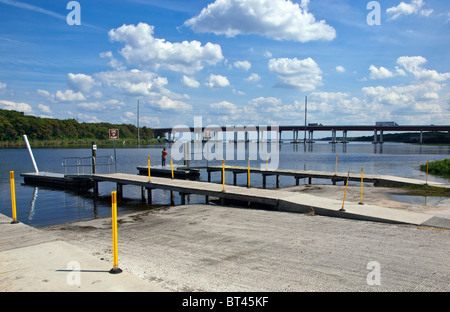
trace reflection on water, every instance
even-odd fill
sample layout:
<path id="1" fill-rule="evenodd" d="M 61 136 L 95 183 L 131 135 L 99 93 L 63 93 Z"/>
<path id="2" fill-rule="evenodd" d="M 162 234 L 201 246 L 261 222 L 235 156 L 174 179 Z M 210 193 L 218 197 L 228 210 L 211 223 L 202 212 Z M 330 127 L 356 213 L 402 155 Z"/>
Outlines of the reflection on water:
<path id="1" fill-rule="evenodd" d="M 446 203 L 450 203 L 450 198 L 446 197 L 426 196 L 420 196 L 400 195 L 391 195 L 391 196 L 394 200 L 414 205 L 432 206 L 433 207 L 447 205 L 450 209 L 450 206 Z"/>
<path id="2" fill-rule="evenodd" d="M 298 144 L 284 143 L 279 145 L 279 169 L 288 169 L 326 171 L 335 172 L 336 153 L 338 156 L 338 172 L 359 172 L 364 165 L 364 174 L 384 174 L 425 180 L 425 174 L 419 170 L 419 166 L 427 161 L 448 158 L 450 153 L 450 146 L 425 146 L 405 144 L 393 144 L 387 143 L 383 145 L 367 143 L 333 144 L 326 142 L 318 142 L 314 144 Z M 17 212 L 19 221 L 38 227 L 75 221 L 106 217 L 111 215 L 110 196 L 111 192 L 116 190 L 113 183 L 100 183 L 100 198 L 95 200 L 92 194 L 82 195 L 71 192 L 40 187 L 24 186 L 20 173 L 33 172 L 34 169 L 26 149 L 0 149 L 0 213 L 11 216 L 11 199 L 9 179 L 9 171 L 15 171 Z M 170 144 L 137 148 L 120 148 L 116 150 L 118 172 L 137 174 L 137 166 L 147 166 L 147 156 L 150 156 L 152 165 L 160 165 L 160 157 L 163 146 L 170 152 Z M 62 160 L 66 157 L 85 157 L 91 155 L 91 149 L 57 149 L 35 148 L 33 152 L 40 171 L 63 173 Z M 118 205 L 119 213 L 141 210 L 150 208 L 141 201 L 141 189 L 133 186 L 124 186 L 124 200 Z M 154 190 L 152 194 L 153 203 L 156 207 L 170 204 L 170 191 Z M 226 159 L 226 165 L 247 166 L 247 160 L 237 160 L 236 148 L 233 160 Z M 98 147 L 97 156 L 114 156 L 114 149 Z M 262 187 L 262 177 L 256 174 L 251 176 L 251 187 Z M 291 177 L 280 177 L 280 187 L 295 185 L 295 180 Z M 191 195 L 187 197 L 187 203 L 204 203 L 204 196 Z M 191 166 L 206 166 L 206 160 L 203 156 L 202 160 L 191 160 Z M 237 185 L 247 185 L 246 175 L 237 175 Z M 251 167 L 258 167 L 267 160 L 259 158 L 250 162 Z M 448 179 L 429 176 L 429 181 L 444 182 L 449 183 Z M 212 181 L 220 184 L 220 173 L 212 173 Z M 275 187 L 275 178 L 267 177 L 267 187 Z M 226 173 L 226 183 L 233 184 L 233 178 L 231 173 Z M 222 159 L 209 161 L 212 166 L 222 165 Z M 200 180 L 207 180 L 206 170 L 202 170 Z M 179 204 L 181 198 L 176 194 L 174 203 Z M 319 180 L 312 183 L 332 183 L 329 181 Z M 183 165 L 183 161 L 177 161 L 173 164 Z M 429 206 L 432 199 L 428 198 L 426 202 Z M 246 150 L 244 159 L 248 158 L 248 150 Z M 192 147 L 192 153 L 198 152 Z"/>

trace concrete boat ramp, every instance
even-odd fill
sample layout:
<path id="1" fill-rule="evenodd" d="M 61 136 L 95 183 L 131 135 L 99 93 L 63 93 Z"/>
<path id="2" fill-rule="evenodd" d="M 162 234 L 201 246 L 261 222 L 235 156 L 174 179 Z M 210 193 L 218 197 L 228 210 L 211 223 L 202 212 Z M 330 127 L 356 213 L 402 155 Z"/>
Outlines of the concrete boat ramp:
<path id="1" fill-rule="evenodd" d="M 123 194 L 123 185 L 132 185 L 142 188 L 142 199 L 151 204 L 152 198 L 152 190 L 157 189 L 168 190 L 171 194 L 171 201 L 173 205 L 175 193 L 178 193 L 181 198 L 181 204 L 185 204 L 186 195 L 193 194 L 205 196 L 206 203 L 213 199 L 219 199 L 221 203 L 237 203 L 242 205 L 253 204 L 279 211 L 298 213 L 313 213 L 319 215 L 360 220 L 413 225 L 450 229 L 450 219 L 439 218 L 429 214 L 419 213 L 403 210 L 380 207 L 371 205 L 346 202 L 342 211 L 343 201 L 336 200 L 310 195 L 280 190 L 256 188 L 197 181 L 159 177 L 151 177 L 150 182 L 148 176 L 119 173 L 111 174 L 94 174 L 90 176 L 68 177 L 78 184 L 82 181 L 84 186 L 93 186 L 94 193 L 98 193 L 98 183 L 105 182 L 116 183 L 119 199 Z M 30 174 L 22 174 L 26 183 L 33 179 L 35 180 L 41 177 L 45 180 L 50 180 L 54 183 L 67 183 L 68 176 L 46 173 L 32 173 Z M 444 187 L 448 185 L 438 185 Z"/>

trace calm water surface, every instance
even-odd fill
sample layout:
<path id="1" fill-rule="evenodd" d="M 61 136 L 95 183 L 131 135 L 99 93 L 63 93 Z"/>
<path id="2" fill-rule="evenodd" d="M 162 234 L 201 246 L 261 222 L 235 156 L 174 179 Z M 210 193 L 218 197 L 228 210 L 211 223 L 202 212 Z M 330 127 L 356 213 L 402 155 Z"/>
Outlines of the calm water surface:
<path id="1" fill-rule="evenodd" d="M 317 170 L 334 172 L 336 155 L 338 155 L 338 172 L 359 172 L 364 165 L 364 174 L 383 174 L 425 180 L 425 174 L 418 169 L 419 165 L 430 161 L 448 158 L 450 154 L 450 146 L 424 146 L 394 143 L 385 143 L 382 147 L 370 143 L 330 144 L 326 141 L 308 145 L 284 143 L 280 144 L 279 169 Z M 11 217 L 11 198 L 9 172 L 15 171 L 17 215 L 20 222 L 36 227 L 40 227 L 77 221 L 110 216 L 110 193 L 115 190 L 115 183 L 100 183 L 100 199 L 94 200 L 91 195 L 84 195 L 41 187 L 25 186 L 20 173 L 35 172 L 27 149 L 0 149 L 0 213 Z M 163 146 L 170 152 L 170 145 L 159 145 L 136 148 L 116 148 L 116 155 L 118 172 L 137 174 L 136 166 L 147 165 L 147 155 L 151 157 L 152 165 L 160 165 L 160 156 Z M 33 151 L 39 170 L 58 173 L 65 173 L 61 161 L 66 157 L 91 157 L 91 149 L 71 149 L 37 148 Z M 169 191 L 155 190 L 153 194 L 153 206 L 144 205 L 140 200 L 140 188 L 131 186 L 124 186 L 124 201 L 118 204 L 119 213 L 149 209 L 170 204 L 170 195 Z M 97 156 L 114 156 L 114 149 L 99 146 Z M 280 177 L 280 186 L 293 186 L 295 182 L 292 177 Z M 262 187 L 262 179 L 260 175 L 252 175 L 251 180 L 252 187 Z M 191 195 L 188 199 L 188 203 L 204 203 L 204 196 Z M 226 165 L 247 166 L 247 161 L 226 160 Z M 429 176 L 429 181 L 450 183 L 448 179 Z M 251 161 L 251 167 L 258 167 L 266 162 L 258 157 L 258 161 Z M 238 175 L 238 184 L 243 185 L 247 183 L 245 175 Z M 192 160 L 191 165 L 206 166 L 206 160 L 198 161 Z M 267 177 L 268 187 L 275 187 L 275 178 Z M 212 180 L 220 183 L 220 173 L 212 173 Z M 226 183 L 232 184 L 232 173 L 226 175 Z M 221 165 L 222 161 L 210 161 L 209 165 Z M 97 168 L 98 173 L 107 173 L 107 168 Z M 201 180 L 206 180 L 206 173 L 203 169 L 201 176 Z M 325 180 L 313 181 L 314 183 L 330 184 Z M 175 196 L 175 203 L 180 204 L 179 196 Z M 182 165 L 182 160 L 173 163 Z M 115 170 L 113 165 L 110 170 Z"/>

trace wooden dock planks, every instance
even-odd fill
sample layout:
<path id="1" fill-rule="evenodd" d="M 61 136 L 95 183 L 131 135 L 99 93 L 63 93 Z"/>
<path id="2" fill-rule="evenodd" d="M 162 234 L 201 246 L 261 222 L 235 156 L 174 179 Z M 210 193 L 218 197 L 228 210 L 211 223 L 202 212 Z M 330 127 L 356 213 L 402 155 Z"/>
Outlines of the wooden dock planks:
<path id="1" fill-rule="evenodd" d="M 121 185 L 133 185 L 143 187 L 147 189 L 158 189 L 167 190 L 184 194 L 194 194 L 233 200 L 244 201 L 255 203 L 259 203 L 272 206 L 278 206 L 279 191 L 275 191 L 267 190 L 226 185 L 224 192 L 222 184 L 202 182 L 189 180 L 174 179 L 157 177 L 152 177 L 149 183 L 148 177 L 129 174 L 116 173 L 118 174 L 97 174 L 92 176 L 95 182 L 112 182 Z"/>

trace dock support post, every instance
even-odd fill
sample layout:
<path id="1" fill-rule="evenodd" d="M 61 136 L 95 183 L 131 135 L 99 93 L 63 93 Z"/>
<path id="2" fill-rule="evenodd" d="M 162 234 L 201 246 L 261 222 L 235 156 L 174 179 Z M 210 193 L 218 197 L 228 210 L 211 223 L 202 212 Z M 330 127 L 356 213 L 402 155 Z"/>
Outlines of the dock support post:
<path id="1" fill-rule="evenodd" d="M 119 199 L 123 199 L 123 185 L 119 183 L 118 182 L 116 187 L 117 191 L 117 198 Z"/>
<path id="2" fill-rule="evenodd" d="M 96 147 L 95 142 L 92 142 L 92 167 L 91 171 L 92 169 L 92 174 L 96 174 L 96 155 L 97 145 Z"/>
<path id="3" fill-rule="evenodd" d="M 186 194 L 184 193 L 180 193 L 181 201 L 181 205 L 185 205 L 186 203 Z"/>
<path id="4" fill-rule="evenodd" d="M 94 193 L 94 197 L 97 198 L 99 194 L 99 185 L 98 181 L 94 181 L 93 183 Z"/>
<path id="5" fill-rule="evenodd" d="M 361 168 L 361 199 L 359 204 L 362 205 L 364 205 L 363 198 L 363 178 L 364 180 L 363 175 L 363 165 Z"/>
<path id="6" fill-rule="evenodd" d="M 208 204 L 209 204 L 209 197 L 207 194 L 205 197 L 205 203 Z"/>
<path id="7" fill-rule="evenodd" d="M 248 158 L 248 163 L 247 178 L 247 187 L 250 188 L 250 158 Z"/>
<path id="8" fill-rule="evenodd" d="M 299 177 L 295 177 L 296 185 L 297 186 L 299 186 L 299 182 L 300 178 Z"/>
<path id="9" fill-rule="evenodd" d="M 311 185 L 312 183 L 312 177 L 308 177 L 308 184 Z"/>
<path id="10" fill-rule="evenodd" d="M 337 174 L 337 166 L 338 158 L 338 154 L 336 154 L 335 167 L 335 177 Z"/>
<path id="11" fill-rule="evenodd" d="M 146 198 L 145 200 L 145 187 L 141 187 L 141 201 L 144 202 L 145 202 Z"/>
<path id="12" fill-rule="evenodd" d="M 264 174 L 262 175 L 263 181 L 263 187 L 265 190 L 266 186 L 266 175 Z"/>
<path id="13" fill-rule="evenodd" d="M 223 190 L 225 193 L 225 159 L 223 159 L 222 172 L 222 180 Z"/>
<path id="14" fill-rule="evenodd" d="M 146 188 L 147 192 L 147 204 L 150 204 L 151 206 L 152 202 L 152 189 L 150 188 Z"/>
<path id="15" fill-rule="evenodd" d="M 237 173 L 233 171 L 233 185 L 236 186 L 237 184 Z"/>
<path id="16" fill-rule="evenodd" d="M 276 176 L 276 188 L 279 188 L 280 187 L 280 183 L 278 182 L 280 182 L 279 177 L 281 176 L 277 175 Z"/>
<path id="17" fill-rule="evenodd" d="M 207 170 L 208 178 L 208 182 L 211 182 L 211 172 L 208 168 Z"/>
<path id="18" fill-rule="evenodd" d="M 175 206 L 175 198 L 174 191 L 170 191 L 170 197 L 172 207 L 174 204 Z"/>

